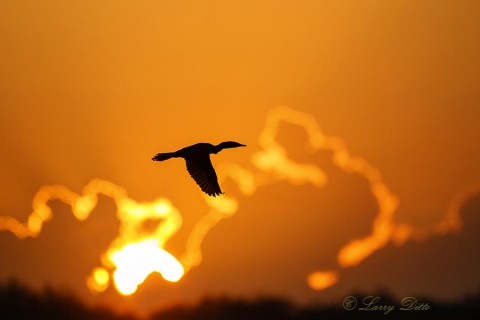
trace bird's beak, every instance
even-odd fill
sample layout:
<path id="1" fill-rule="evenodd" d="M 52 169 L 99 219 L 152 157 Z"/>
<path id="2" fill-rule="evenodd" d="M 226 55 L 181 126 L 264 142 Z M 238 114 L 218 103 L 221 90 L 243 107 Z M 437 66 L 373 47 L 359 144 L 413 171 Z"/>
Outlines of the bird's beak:
<path id="1" fill-rule="evenodd" d="M 239 144 L 241 145 L 240 146 L 245 147 L 247 146 L 243 144 Z"/>

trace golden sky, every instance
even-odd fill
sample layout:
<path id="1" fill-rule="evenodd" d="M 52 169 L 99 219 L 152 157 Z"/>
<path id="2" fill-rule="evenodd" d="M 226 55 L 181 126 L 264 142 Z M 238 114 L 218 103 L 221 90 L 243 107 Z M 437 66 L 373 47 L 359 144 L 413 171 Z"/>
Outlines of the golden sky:
<path id="1" fill-rule="evenodd" d="M 149 159 L 156 153 L 175 150 L 194 143 L 233 140 L 249 145 L 245 148 L 228 150 L 212 157 L 219 176 L 226 199 L 235 199 L 239 209 L 210 230 L 202 243 L 203 260 L 175 284 L 153 274 L 131 296 L 123 297 L 111 286 L 104 292 L 93 296 L 84 283 L 122 228 L 115 198 L 102 195 L 87 220 L 76 221 L 71 207 L 57 200 L 49 202 L 54 215 L 37 238 L 18 239 L 9 232 L 0 233 L 0 282 L 15 277 L 37 287 L 46 283 L 71 288 L 91 301 L 118 303 L 134 308 L 149 308 L 163 302 L 190 300 L 209 293 L 252 295 L 263 293 L 285 295 L 303 301 L 339 297 L 356 289 L 386 288 L 400 295 L 422 295 L 453 299 L 478 288 L 479 251 L 471 243 L 478 243 L 479 206 L 475 191 L 461 199 L 462 194 L 480 183 L 480 90 L 480 2 L 474 1 L 14 1 L 0 0 L 0 214 L 25 223 L 32 209 L 32 199 L 44 185 L 58 185 L 79 194 L 93 178 L 111 182 L 139 204 L 165 198 L 181 215 L 183 224 L 164 247 L 180 260 L 194 227 L 215 205 L 206 201 L 178 159 L 156 164 Z M 371 187 L 386 186 L 397 206 L 391 210 L 391 229 L 381 246 L 356 265 L 343 266 L 337 255 L 352 241 L 370 236 L 380 209 Z M 275 169 L 262 168 L 255 159 L 275 144 L 260 140 L 282 109 L 287 116 L 279 125 L 275 139 L 294 163 L 314 166 L 313 172 L 325 173 L 325 184 L 289 177 L 292 167 L 281 167 L 278 157 L 264 160 Z M 351 158 L 364 161 L 363 169 L 353 169 L 334 161 L 335 148 L 328 144 L 311 145 L 307 138 L 319 135 L 342 141 Z M 317 271 L 331 271 L 338 276 L 337 283 L 321 292 L 308 286 L 307 277 Z M 255 191 L 243 192 L 231 176 L 228 164 L 234 164 L 254 175 Z M 458 234 L 452 226 L 440 228 L 456 198 L 464 228 Z M 320 131 L 312 135 L 298 117 Z M 367 178 L 373 169 L 381 175 L 381 180 Z M 401 245 L 394 244 L 394 236 L 407 238 Z"/>

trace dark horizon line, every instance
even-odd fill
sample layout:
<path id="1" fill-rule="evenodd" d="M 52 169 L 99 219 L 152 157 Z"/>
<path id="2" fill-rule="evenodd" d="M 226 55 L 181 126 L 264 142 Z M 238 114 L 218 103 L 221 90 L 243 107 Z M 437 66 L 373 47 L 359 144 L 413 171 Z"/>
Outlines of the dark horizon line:
<path id="1" fill-rule="evenodd" d="M 400 301 L 391 293 L 382 288 L 374 292 L 364 293 L 355 290 L 341 301 L 326 303 L 312 303 L 307 305 L 295 303 L 288 299 L 275 296 L 239 297 L 227 294 L 206 295 L 194 303 L 178 303 L 151 311 L 146 318 L 140 317 L 133 311 L 125 313 L 120 313 L 106 306 L 89 306 L 77 295 L 71 292 L 61 291 L 46 285 L 42 290 L 35 290 L 30 287 L 15 280 L 10 280 L 0 284 L 0 318 L 5 319 L 42 319 L 46 317 L 50 319 L 80 319 L 141 320 L 145 319 L 160 320 L 246 319 L 251 320 L 260 319 L 291 320 L 354 319 L 367 316 L 372 319 L 401 319 L 408 312 L 408 319 L 449 319 L 470 317 L 474 315 L 480 316 L 480 283 L 476 292 L 467 294 L 455 301 L 449 302 L 443 302 L 423 296 L 414 297 L 420 302 L 417 304 L 418 310 L 400 311 Z M 370 306 L 362 305 L 362 300 L 369 296 L 381 298 L 381 302 Z M 382 307 L 393 306 L 394 310 L 385 315 L 386 310 L 378 310 L 374 306 Z M 353 306 L 347 300 L 352 296 L 359 305 Z"/>

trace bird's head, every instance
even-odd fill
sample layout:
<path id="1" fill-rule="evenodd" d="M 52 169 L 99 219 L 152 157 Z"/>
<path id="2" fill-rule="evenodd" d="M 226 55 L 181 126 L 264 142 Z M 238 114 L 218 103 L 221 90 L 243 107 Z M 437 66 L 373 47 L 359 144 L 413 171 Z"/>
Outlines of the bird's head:
<path id="1" fill-rule="evenodd" d="M 239 142 L 230 141 L 226 141 L 221 143 L 216 146 L 216 150 L 218 150 L 218 151 L 214 153 L 216 153 L 222 150 L 222 149 L 231 148 L 241 147 L 245 147 L 246 145 L 238 143 Z"/>

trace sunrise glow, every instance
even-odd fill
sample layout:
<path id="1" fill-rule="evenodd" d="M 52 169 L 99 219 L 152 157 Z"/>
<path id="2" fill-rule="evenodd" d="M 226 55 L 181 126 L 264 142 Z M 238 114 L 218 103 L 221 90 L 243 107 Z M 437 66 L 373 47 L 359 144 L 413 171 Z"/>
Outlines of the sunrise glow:
<path id="1" fill-rule="evenodd" d="M 126 190 L 110 181 L 94 179 L 84 187 L 82 194 L 78 194 L 61 185 L 42 186 L 32 201 L 33 210 L 24 224 L 9 216 L 0 217 L 0 230 L 9 231 L 19 238 L 39 236 L 44 224 L 54 217 L 49 201 L 59 200 L 70 206 L 76 219 L 82 222 L 88 218 L 97 205 L 99 194 L 112 198 L 118 208 L 116 214 L 120 224 L 117 237 L 113 239 L 109 248 L 99 258 L 101 265 L 94 268 L 85 283 L 93 293 L 104 292 L 112 282 L 122 295 L 132 295 L 149 275 L 157 272 L 168 282 L 177 282 L 192 268 L 201 264 L 203 258 L 202 244 L 208 233 L 222 221 L 236 214 L 241 204 L 237 198 L 229 194 L 214 198 L 203 195 L 209 211 L 196 222 L 186 240 L 184 252 L 177 257 L 165 249 L 168 240 L 178 232 L 184 222 L 182 216 L 171 201 L 164 197 L 148 202 L 138 202 L 128 197 Z M 298 163 L 290 159 L 288 151 L 277 139 L 281 124 L 286 123 L 298 126 L 306 132 L 310 152 L 323 150 L 331 153 L 333 163 L 343 171 L 360 175 L 367 181 L 378 209 L 371 225 L 371 233 L 361 238 L 352 239 L 341 247 L 337 255 L 339 269 L 335 271 L 318 271 L 306 276 L 308 285 L 314 290 L 323 290 L 336 284 L 340 277 L 340 269 L 357 265 L 390 242 L 402 244 L 411 239 L 417 240 L 440 232 L 444 233 L 459 230 L 461 223 L 458 212 L 460 205 L 479 189 L 472 188 L 455 198 L 446 217 L 430 231 L 421 230 L 405 224 L 395 225 L 393 218 L 399 203 L 398 198 L 383 181 L 379 170 L 360 157 L 352 155 L 341 138 L 324 134 L 311 115 L 285 107 L 279 107 L 271 110 L 267 117 L 266 124 L 259 137 L 260 150 L 254 152 L 251 158 L 254 170 L 233 164 L 219 165 L 218 172 L 221 182 L 230 178 L 244 196 L 252 196 L 261 187 L 265 187 L 283 179 L 295 185 L 308 184 L 320 189 L 328 184 L 328 177 L 321 167 L 313 163 Z M 149 222 L 155 227 L 147 227 Z"/>
<path id="2" fill-rule="evenodd" d="M 126 295 L 134 294 L 139 284 L 143 283 L 147 276 L 154 272 L 160 273 L 165 280 L 172 282 L 177 282 L 183 276 L 184 271 L 182 266 L 175 257 L 159 247 L 159 244 L 154 240 L 148 240 L 146 241 L 127 245 L 119 250 L 113 250 L 108 253 L 109 258 L 116 267 L 113 276 L 116 287 L 121 294 Z"/>

